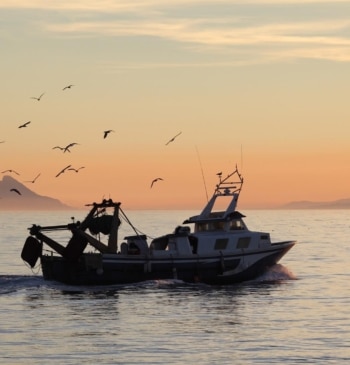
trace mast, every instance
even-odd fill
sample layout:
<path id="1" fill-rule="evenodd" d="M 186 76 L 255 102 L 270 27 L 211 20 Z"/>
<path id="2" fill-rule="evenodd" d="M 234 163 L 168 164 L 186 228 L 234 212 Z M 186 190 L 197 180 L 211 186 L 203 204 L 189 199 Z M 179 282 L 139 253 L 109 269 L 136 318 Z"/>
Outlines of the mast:
<path id="1" fill-rule="evenodd" d="M 207 204 L 199 216 L 199 218 L 204 219 L 209 217 L 213 210 L 215 202 L 216 202 L 217 198 L 231 196 L 232 198 L 225 212 L 223 217 L 225 217 L 229 214 L 235 211 L 240 192 L 242 188 L 243 183 L 243 179 L 236 166 L 236 168 L 233 172 L 229 174 L 223 179 L 219 175 L 219 182 L 216 186 L 216 188 L 212 197 Z M 232 175 L 236 177 L 236 181 L 232 181 L 231 179 Z"/>
<path id="2" fill-rule="evenodd" d="M 120 203 L 116 203 L 114 207 L 113 220 L 111 231 L 109 235 L 108 242 L 108 251 L 113 253 L 117 252 L 118 248 L 118 231 L 120 223 L 119 215 L 119 211 Z"/>

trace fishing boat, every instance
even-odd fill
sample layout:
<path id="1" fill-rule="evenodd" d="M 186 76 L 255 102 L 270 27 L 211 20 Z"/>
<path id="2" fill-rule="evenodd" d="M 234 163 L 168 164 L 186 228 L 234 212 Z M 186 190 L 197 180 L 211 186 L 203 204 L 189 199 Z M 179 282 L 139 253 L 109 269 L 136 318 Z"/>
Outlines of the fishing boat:
<path id="1" fill-rule="evenodd" d="M 243 184 L 243 178 L 237 168 L 224 178 L 218 173 L 219 181 L 211 197 L 200 214 L 188 218 L 171 232 L 152 239 L 137 230 L 121 208 L 121 203 L 110 199 L 97 203 L 88 204 L 90 211 L 82 221 L 74 221 L 64 225 L 48 226 L 32 225 L 22 250 L 21 257 L 32 268 L 36 267 L 39 259 L 44 278 L 72 285 L 104 285 L 134 283 L 151 280 L 175 279 L 191 283 L 198 282 L 216 285 L 231 284 L 256 278 L 274 265 L 295 245 L 296 241 L 271 242 L 269 233 L 249 230 L 244 220 L 245 216 L 235 209 Z M 133 234 L 124 238 L 120 244 L 118 240 L 118 233 L 122 220 L 131 225 Z M 48 232 L 55 232 L 67 230 L 69 242 L 65 245 L 48 236 Z"/>

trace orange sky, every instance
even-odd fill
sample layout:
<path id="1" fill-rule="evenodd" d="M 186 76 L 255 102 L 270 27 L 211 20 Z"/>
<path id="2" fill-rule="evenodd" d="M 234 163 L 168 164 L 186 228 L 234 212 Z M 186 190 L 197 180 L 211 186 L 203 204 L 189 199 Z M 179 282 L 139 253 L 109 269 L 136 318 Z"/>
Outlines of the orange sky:
<path id="1" fill-rule="evenodd" d="M 3 2 L 0 6 L 3 30 L 0 35 L 3 50 L 0 65 L 2 72 L 0 124 L 0 170 L 13 169 L 21 173 L 19 181 L 31 180 L 40 172 L 40 178 L 28 187 L 39 194 L 57 198 L 65 203 L 78 206 L 110 196 L 130 209 L 166 209 L 201 208 L 206 200 L 204 181 L 209 195 L 213 192 L 217 172 L 229 173 L 238 165 L 245 179 L 239 206 L 250 208 L 271 207 L 298 200 L 327 201 L 350 197 L 350 178 L 349 159 L 350 111 L 348 97 L 350 91 L 348 19 L 344 15 L 350 2 L 322 2 L 324 11 L 311 1 L 254 1 L 244 4 L 234 1 L 210 2 L 183 1 L 158 2 L 145 0 L 137 5 L 109 0 L 104 10 L 97 1 L 56 3 L 39 1 Z M 86 166 L 78 173 L 71 171 L 55 178 L 56 173 L 69 164 L 75 167 Z M 64 146 L 72 142 L 80 143 L 67 153 L 51 149 L 57 145 Z M 156 176 L 164 178 L 150 190 L 150 183 Z M 165 142 L 181 131 L 179 137 L 166 147 Z M 107 129 L 116 130 L 104 140 L 103 131 Z M 30 98 L 45 93 L 40 102 Z M 28 120 L 32 123 L 21 129 L 17 127 Z M 68 84 L 76 85 L 68 90 L 61 90 Z"/>

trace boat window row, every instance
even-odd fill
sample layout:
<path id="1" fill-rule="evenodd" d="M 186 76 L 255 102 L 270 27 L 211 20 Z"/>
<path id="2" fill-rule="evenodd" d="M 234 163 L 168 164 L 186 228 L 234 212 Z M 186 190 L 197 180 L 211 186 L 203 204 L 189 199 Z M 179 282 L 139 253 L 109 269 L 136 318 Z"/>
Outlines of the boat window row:
<path id="1" fill-rule="evenodd" d="M 229 231 L 238 230 L 244 230 L 245 228 L 243 222 L 240 220 L 232 220 L 234 221 L 224 222 L 225 221 L 198 223 L 196 225 L 196 232 L 215 231 L 222 231 L 231 230 Z"/>

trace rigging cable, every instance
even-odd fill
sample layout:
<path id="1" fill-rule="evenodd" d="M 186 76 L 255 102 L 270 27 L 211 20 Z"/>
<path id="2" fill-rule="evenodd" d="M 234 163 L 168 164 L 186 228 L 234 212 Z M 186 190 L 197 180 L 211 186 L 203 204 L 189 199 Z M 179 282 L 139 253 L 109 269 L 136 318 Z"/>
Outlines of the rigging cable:
<path id="1" fill-rule="evenodd" d="M 133 225 L 126 215 L 123 210 L 119 207 L 119 209 L 121 213 L 122 217 L 130 226 L 133 229 L 137 236 L 143 235 L 151 239 L 153 239 L 153 237 L 151 237 L 139 230 Z"/>
<path id="2" fill-rule="evenodd" d="M 201 170 L 203 181 L 206 195 L 207 201 L 207 202 L 209 201 L 207 189 L 205 179 L 202 165 L 199 154 L 197 146 L 195 146 L 197 154 L 197 155 L 199 162 Z"/>

